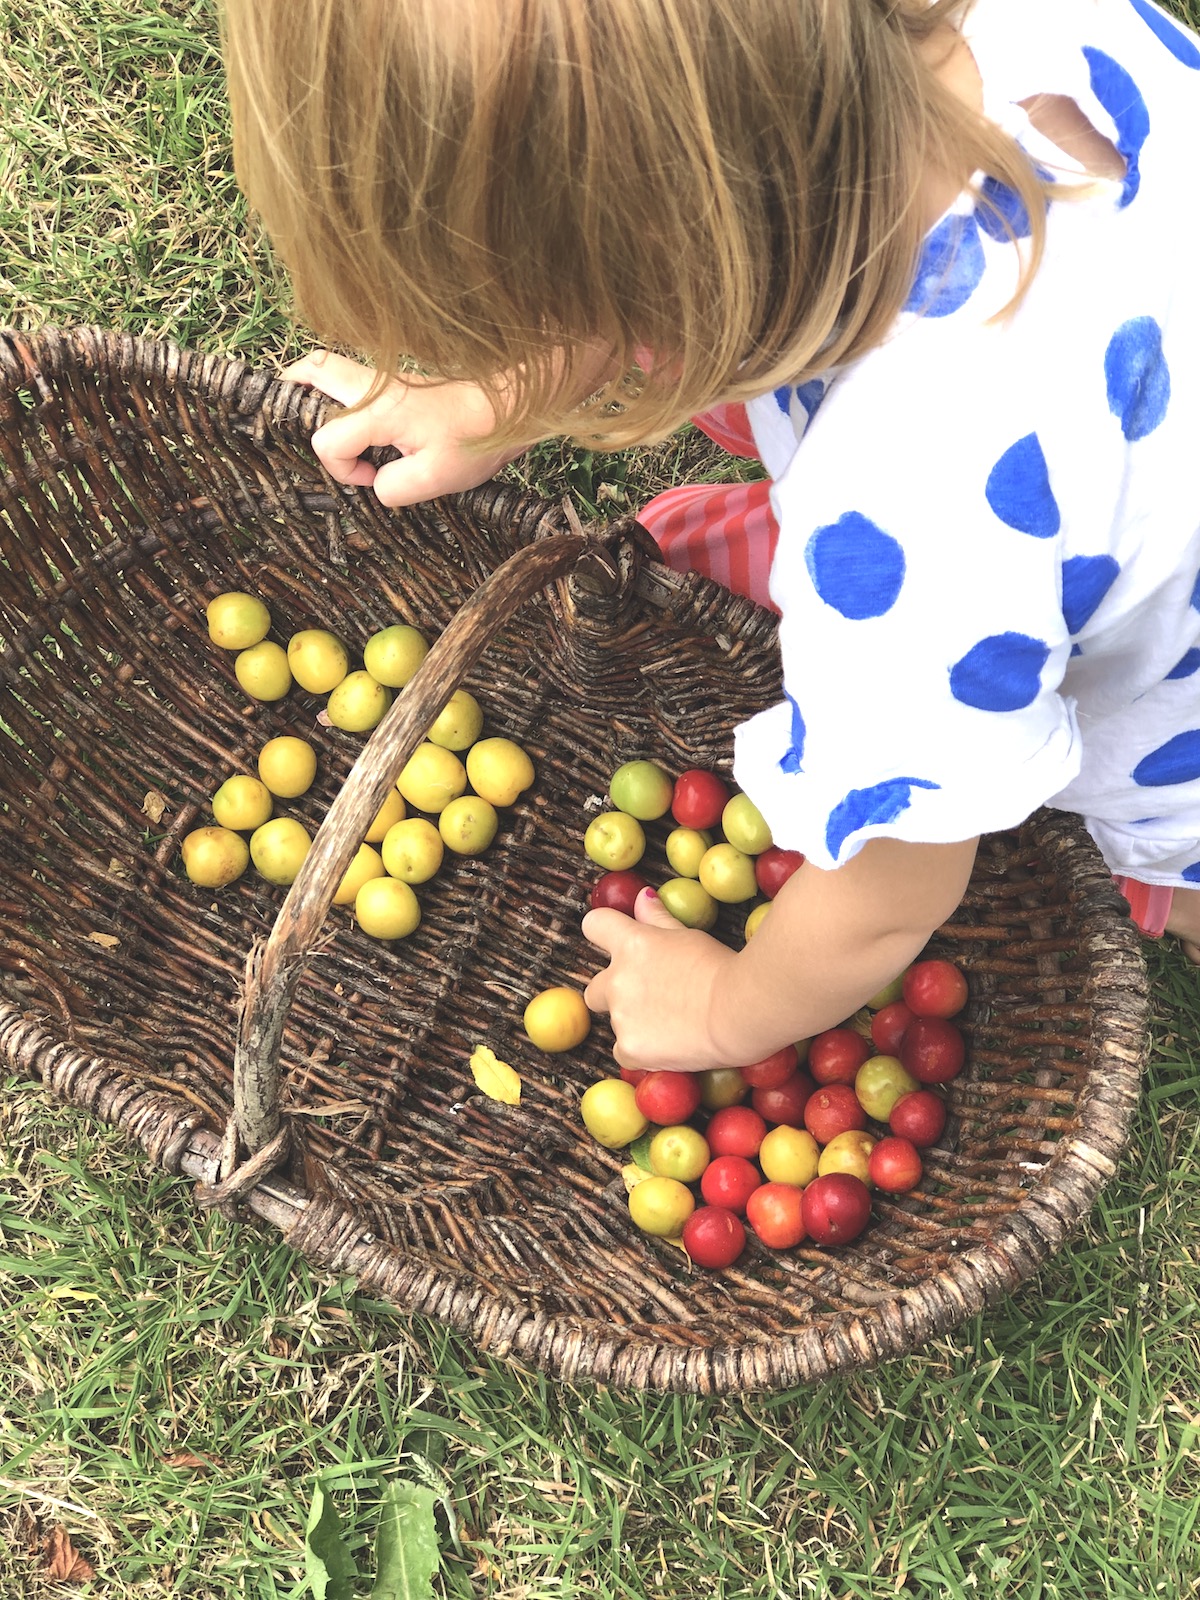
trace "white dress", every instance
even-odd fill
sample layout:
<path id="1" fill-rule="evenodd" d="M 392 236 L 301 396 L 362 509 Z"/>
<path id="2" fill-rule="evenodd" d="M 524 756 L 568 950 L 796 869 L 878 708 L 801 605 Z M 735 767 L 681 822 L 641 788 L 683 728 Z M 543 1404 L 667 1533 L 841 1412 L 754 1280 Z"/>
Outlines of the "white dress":
<path id="1" fill-rule="evenodd" d="M 734 775 L 767 817 L 777 841 L 828 869 L 847 862 L 870 837 L 945 843 L 1018 824 L 1042 803 L 1080 813 L 1113 871 L 1168 887 L 1200 883 L 1200 188 L 1200 41 L 1147 0 L 977 0 L 963 28 L 983 78 L 986 114 L 1016 136 L 1035 160 L 1076 184 L 1080 170 L 1035 131 L 1018 102 L 1040 93 L 1068 95 L 1125 159 L 1126 175 L 1049 205 L 1045 259 L 1017 312 L 993 322 L 1016 288 L 1018 248 L 967 192 L 930 232 L 906 310 L 884 345 L 822 383 L 759 397 L 746 408 L 768 472 L 780 533 L 769 584 L 778 610 L 786 698 L 737 730 Z M 1011 193 L 988 184 L 1019 233 L 1029 228 Z"/>

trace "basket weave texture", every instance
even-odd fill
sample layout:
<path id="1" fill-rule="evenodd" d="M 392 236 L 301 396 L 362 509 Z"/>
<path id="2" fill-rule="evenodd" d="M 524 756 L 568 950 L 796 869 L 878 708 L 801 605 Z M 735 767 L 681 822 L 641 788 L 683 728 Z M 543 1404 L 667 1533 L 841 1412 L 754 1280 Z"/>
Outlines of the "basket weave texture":
<path id="1" fill-rule="evenodd" d="M 539 1055 L 520 1028 L 527 999 L 552 983 L 582 988 L 595 962 L 579 931 L 588 877 L 580 841 L 616 764 L 635 755 L 728 771 L 733 727 L 780 693 L 774 618 L 714 584 L 655 565 L 629 524 L 594 530 L 574 573 L 547 586 L 503 624 L 464 681 L 485 707 L 485 732 L 514 737 L 533 754 L 538 776 L 483 857 L 453 859 L 424 894 L 420 929 L 394 946 L 365 938 L 340 907 L 325 916 L 285 1021 L 278 1065 L 289 1158 L 239 1198 L 316 1264 L 356 1274 L 363 1289 L 461 1330 L 481 1347 L 574 1380 L 704 1393 L 785 1387 L 914 1351 L 1027 1279 L 1086 1214 L 1126 1142 L 1146 1047 L 1146 980 L 1137 936 L 1096 849 L 1072 817 L 1044 811 L 1018 831 L 985 839 L 965 903 L 931 945 L 967 971 L 969 1068 L 950 1089 L 951 1121 L 915 1195 L 875 1203 L 876 1221 L 852 1247 L 772 1253 L 753 1243 L 734 1269 L 710 1275 L 630 1224 L 617 1155 L 594 1145 L 577 1115 L 581 1089 L 613 1068 L 605 1025 L 567 1057 Z M 211 1185 L 220 1173 L 247 959 L 275 924 L 282 895 L 251 874 L 215 895 L 184 878 L 177 848 L 225 776 L 250 771 L 266 738 L 290 731 L 318 744 L 318 784 L 286 809 L 316 830 L 366 741 L 316 723 L 320 701 L 297 690 L 275 705 L 249 703 L 205 629 L 206 601 L 229 588 L 263 595 L 281 641 L 303 626 L 327 626 L 355 647 L 396 619 L 436 636 L 510 554 L 571 529 L 566 510 L 500 484 L 402 513 L 329 481 L 306 442 L 323 414 L 317 397 L 236 363 L 93 329 L 0 334 L 0 825 L 4 930 L 0 953 L 0 1054 L 10 1067 L 123 1130 L 162 1165 Z M 478 1093 L 467 1062 L 481 1043 L 521 1071 L 522 1103 L 510 1108 Z M 719 934 L 739 944 L 741 913 L 725 911 Z"/>

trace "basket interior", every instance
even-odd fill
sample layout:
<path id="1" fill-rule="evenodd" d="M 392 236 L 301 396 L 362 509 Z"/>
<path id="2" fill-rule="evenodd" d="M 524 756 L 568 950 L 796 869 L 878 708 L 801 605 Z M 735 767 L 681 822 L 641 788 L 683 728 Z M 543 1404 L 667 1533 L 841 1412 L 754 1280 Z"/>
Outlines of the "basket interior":
<path id="1" fill-rule="evenodd" d="M 1132 949 L 1101 866 L 1087 880 L 1101 910 L 1080 918 L 1080 887 L 1045 843 L 1054 818 L 985 841 L 965 904 L 931 947 L 961 963 L 970 977 L 969 1069 L 951 1088 L 952 1121 L 917 1194 L 876 1205 L 873 1227 L 847 1250 L 771 1253 L 753 1242 L 735 1270 L 697 1273 L 676 1248 L 640 1236 L 628 1219 L 619 1155 L 594 1145 L 577 1116 L 581 1089 L 612 1070 L 610 1032 L 600 1020 L 580 1051 L 550 1058 L 529 1046 L 520 1023 L 527 999 L 550 983 L 583 987 L 595 963 L 579 929 L 592 876 L 581 839 L 616 764 L 635 755 L 729 771 L 732 728 L 779 691 L 773 619 L 703 580 L 648 569 L 606 633 L 577 629 L 562 585 L 524 607 L 465 682 L 485 708 L 485 732 L 513 736 L 531 752 L 539 775 L 482 858 L 454 858 L 422 889 L 419 931 L 393 946 L 362 936 L 346 909 L 333 907 L 289 1018 L 282 1057 L 284 1108 L 295 1121 L 293 1179 L 310 1194 L 333 1197 L 401 1253 L 503 1305 L 686 1347 L 772 1340 L 918 1284 L 1002 1228 L 1084 1124 L 1113 1034 L 1104 964 Z M 252 874 L 216 893 L 184 878 L 177 847 L 225 776 L 250 771 L 266 738 L 294 732 L 318 746 L 318 783 L 302 799 L 277 805 L 314 831 L 365 741 L 316 722 L 323 700 L 295 689 L 277 705 L 250 704 L 204 625 L 207 599 L 233 587 L 262 595 L 281 643 L 299 627 L 327 626 L 358 650 L 373 631 L 399 619 L 436 636 L 499 560 L 557 520 L 553 507 L 504 487 L 422 510 L 384 513 L 367 493 L 336 491 L 306 450 L 316 401 L 197 360 L 157 364 L 126 341 L 115 359 L 48 346 L 36 374 L 9 352 L 0 509 L 0 717 L 4 938 L 0 954 L 0 994 L 74 1045 L 169 1090 L 219 1132 L 231 1110 L 232 1056 L 244 963 L 251 943 L 269 930 L 284 894 Z M 482 1043 L 521 1072 L 522 1104 L 502 1106 L 477 1092 L 467 1062 Z M 667 877 L 660 824 L 649 827 L 651 876 Z M 744 912 L 724 908 L 717 935 L 739 945 Z"/>

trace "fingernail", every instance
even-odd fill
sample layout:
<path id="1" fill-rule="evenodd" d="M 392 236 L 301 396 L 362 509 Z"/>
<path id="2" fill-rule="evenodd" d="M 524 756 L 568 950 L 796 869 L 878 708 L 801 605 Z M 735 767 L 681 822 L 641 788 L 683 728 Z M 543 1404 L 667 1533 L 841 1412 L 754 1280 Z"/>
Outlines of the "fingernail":
<path id="1" fill-rule="evenodd" d="M 659 898 L 657 892 L 653 887 L 648 886 L 641 891 L 641 894 L 644 898 L 657 900 Z"/>

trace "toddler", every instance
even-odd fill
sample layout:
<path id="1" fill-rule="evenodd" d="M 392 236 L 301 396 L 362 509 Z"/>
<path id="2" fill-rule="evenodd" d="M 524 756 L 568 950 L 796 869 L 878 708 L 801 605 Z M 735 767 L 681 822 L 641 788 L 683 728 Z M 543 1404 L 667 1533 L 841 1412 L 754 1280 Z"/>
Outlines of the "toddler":
<path id="1" fill-rule="evenodd" d="M 779 611 L 784 694 L 736 732 L 735 775 L 783 845 L 806 853 L 752 942 L 738 953 L 674 922 L 648 893 L 633 919 L 592 911 L 583 931 L 607 960 L 587 989 L 588 1005 L 611 1014 L 621 1065 L 698 1070 L 746 1063 L 840 1021 L 911 961 L 963 896 L 980 833 L 1015 826 L 1043 803 L 1080 813 L 1147 933 L 1176 932 L 1200 959 L 1200 311 L 1194 161 L 1200 127 L 1200 41 L 1150 0 L 247 0 L 225 0 L 225 26 L 239 177 L 291 272 L 298 304 L 323 337 L 371 355 L 373 369 L 321 352 L 289 370 L 352 408 L 320 429 L 313 446 L 332 474 L 398 506 L 480 483 L 534 439 L 563 434 L 611 448 L 663 437 L 690 415 L 729 449 L 762 457 L 771 484 L 667 491 L 642 512 L 670 562 L 702 569 Z M 395 444 L 404 458 L 375 472 L 363 451 Z M 406 356 L 422 375 L 392 377 Z"/>

